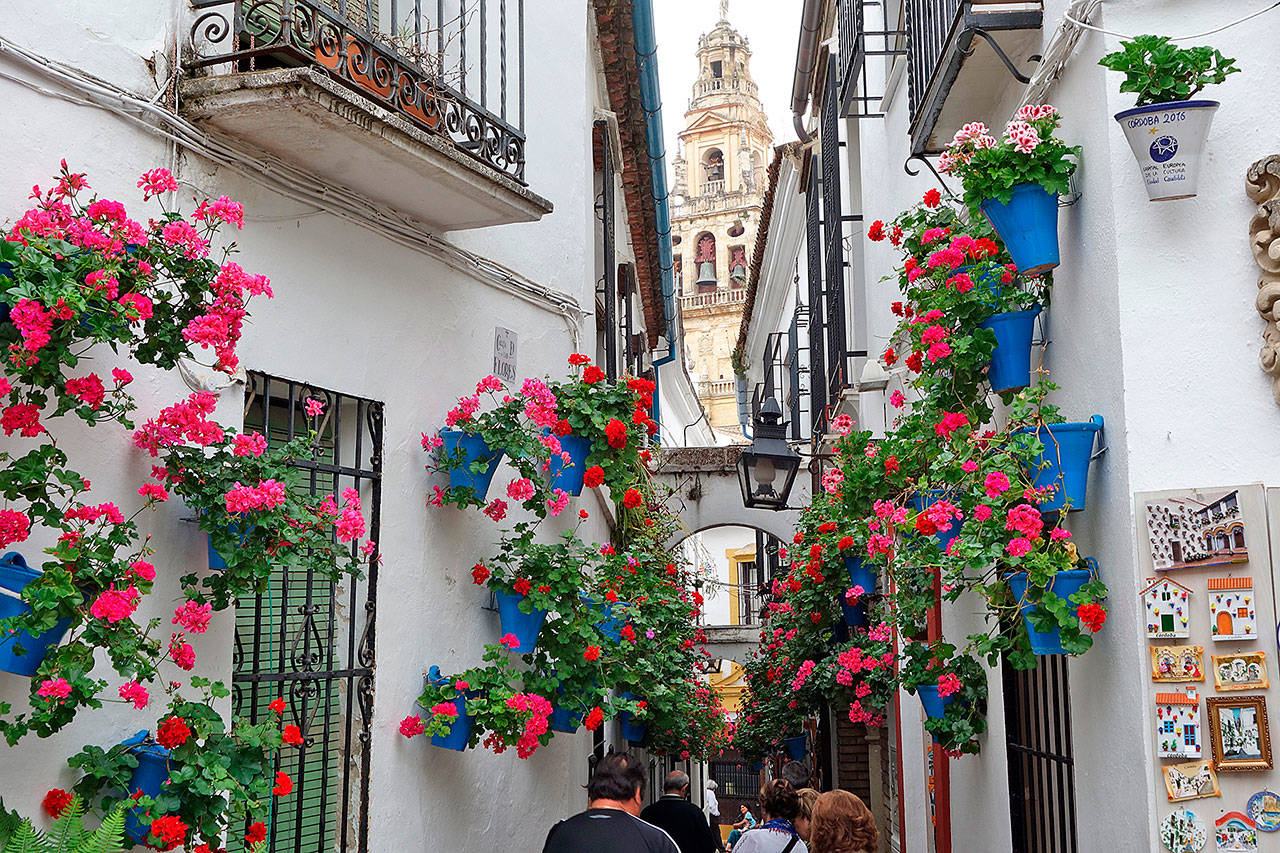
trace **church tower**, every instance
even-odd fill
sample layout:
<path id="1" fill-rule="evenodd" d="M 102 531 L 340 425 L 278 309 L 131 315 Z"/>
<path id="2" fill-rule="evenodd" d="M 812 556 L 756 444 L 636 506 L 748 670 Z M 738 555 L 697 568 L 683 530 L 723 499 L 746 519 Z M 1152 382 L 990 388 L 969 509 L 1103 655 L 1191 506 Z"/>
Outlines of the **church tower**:
<path id="1" fill-rule="evenodd" d="M 750 44 L 728 22 L 728 0 L 720 0 L 720 19 L 713 29 L 699 38 L 697 53 L 698 70 L 673 166 L 673 235 L 676 277 L 683 319 L 686 359 L 712 426 L 740 436 L 731 355 L 735 345 L 745 299 L 751 253 L 760 219 L 772 138 L 750 71 Z"/>

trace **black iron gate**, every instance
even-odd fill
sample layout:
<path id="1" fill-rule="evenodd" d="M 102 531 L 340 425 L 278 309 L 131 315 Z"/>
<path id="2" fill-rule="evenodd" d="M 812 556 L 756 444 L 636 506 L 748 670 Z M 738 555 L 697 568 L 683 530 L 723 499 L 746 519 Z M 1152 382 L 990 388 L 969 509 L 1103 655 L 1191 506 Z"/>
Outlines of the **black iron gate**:
<path id="1" fill-rule="evenodd" d="M 294 793 L 273 800 L 268 839 L 270 853 L 367 853 L 367 812 L 374 685 L 374 628 L 377 551 L 363 579 L 345 578 L 336 584 L 310 573 L 281 567 L 273 571 L 266 593 L 238 600 L 233 665 L 233 711 L 256 722 L 271 715 L 268 704 L 278 696 L 285 699 L 284 723 L 299 726 L 305 740 L 301 747 L 285 747 L 277 766 L 294 780 Z M 308 398 L 324 403 L 310 457 L 295 460 L 300 485 L 310 496 L 340 495 L 345 488 L 357 489 L 370 520 L 369 540 L 379 541 L 383 404 L 257 373 L 249 373 L 245 401 L 244 430 L 262 432 L 273 448 L 307 432 L 312 422 L 303 409 Z M 243 850 L 240 838 L 230 838 L 228 848 L 233 851 Z"/>
<path id="2" fill-rule="evenodd" d="M 1004 702 L 1008 763 L 1013 853 L 1075 853 L 1078 848 L 1075 814 L 1073 758 L 1067 660 L 1065 656 L 1050 655 L 1037 657 L 1038 666 L 1031 670 L 1016 670 L 1005 661 L 1003 668 Z"/>

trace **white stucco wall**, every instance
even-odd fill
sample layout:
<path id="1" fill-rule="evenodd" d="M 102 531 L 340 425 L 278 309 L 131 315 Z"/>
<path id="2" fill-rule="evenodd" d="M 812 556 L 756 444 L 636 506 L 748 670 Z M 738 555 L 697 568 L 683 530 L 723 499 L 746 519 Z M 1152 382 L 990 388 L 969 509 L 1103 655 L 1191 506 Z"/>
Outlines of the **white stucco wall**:
<path id="1" fill-rule="evenodd" d="M 515 826 L 538 843 L 550 823 L 583 807 L 589 736 L 560 735 L 528 761 L 478 750 L 456 754 L 398 736 L 398 721 L 410 712 L 429 664 L 454 672 L 479 661 L 483 644 L 497 639 L 496 615 L 480 609 L 485 597 L 470 581 L 469 570 L 495 537 L 492 523 L 474 513 L 424 509 L 428 487 L 418 435 L 442 424 L 444 411 L 492 368 L 493 329 L 498 324 L 519 333 L 519 375 L 562 374 L 574 341 L 560 314 L 496 291 L 481 281 L 367 230 L 287 198 L 195 157 L 181 157 L 177 170 L 186 196 L 198 189 L 244 201 L 248 222 L 239 239 L 244 267 L 271 276 L 278 297 L 256 303 L 239 352 L 245 367 L 385 402 L 384 470 L 377 621 L 378 638 L 370 794 L 370 850 L 489 850 L 509 847 Z M 590 310 L 594 283 L 590 124 L 598 87 L 591 78 L 586 3 L 548 0 L 526 14 L 528 185 L 557 206 L 542 222 L 452 235 L 450 239 L 543 285 L 570 293 Z M 76 170 L 88 171 L 94 190 L 124 200 L 136 217 L 144 211 L 134 185 L 142 170 L 169 163 L 167 144 L 99 109 L 78 106 L 1 81 L 8 128 L 0 143 L 0 221 L 20 215 L 32 182 L 46 182 L 64 155 Z M 26 4 L 0 0 L 5 38 L 147 96 L 156 91 L 144 61 L 187 33 L 191 12 L 185 3 L 59 1 L 35 16 Z M 108 745 L 155 722 L 157 705 L 143 712 L 114 705 L 81 717 L 57 738 L 25 740 L 0 762 L 0 794 L 7 805 L 34 815 L 45 789 L 72 781 L 63 761 L 85 743 Z M 64 440 L 74 464 L 93 479 L 98 498 L 132 506 L 151 459 L 132 449 L 125 431 L 103 426 Z M 179 573 L 204 559 L 203 540 L 174 503 L 141 522 L 154 536 L 160 580 L 139 616 L 169 618 Z M 139 422 L 189 392 L 176 375 L 134 368 Z M 200 673 L 229 681 L 233 631 L 229 612 L 196 644 Z M 244 389 L 236 385 L 221 396 L 219 418 L 238 426 Z M 601 540 L 607 536 L 597 497 L 590 493 L 577 501 L 594 515 L 584 533 Z M 18 703 L 26 693 L 26 680 L 0 675 L 0 700 Z M 583 352 L 595 338 L 590 317 L 580 329 Z M 18 71 L 0 55 L 0 71 Z M 94 367 L 109 371 L 110 357 Z"/>
<path id="2" fill-rule="evenodd" d="M 1079 203 L 1061 210 L 1062 266 L 1056 271 L 1046 364 L 1060 389 L 1053 398 L 1070 420 L 1104 414 L 1107 452 L 1092 468 L 1088 510 L 1073 515 L 1068 524 L 1083 552 L 1097 557 L 1111 591 L 1108 622 L 1090 653 L 1070 663 L 1077 814 L 1081 851 L 1156 849 L 1156 819 L 1165 798 L 1145 720 L 1149 677 L 1142 665 L 1146 645 L 1137 607 L 1137 544 L 1145 532 L 1133 519 L 1132 492 L 1232 482 L 1275 482 L 1280 475 L 1280 458 L 1260 451 L 1280 419 L 1268 379 L 1256 366 L 1262 323 L 1252 306 L 1257 281 L 1245 231 L 1253 206 L 1243 194 L 1243 175 L 1251 162 L 1277 150 L 1275 129 L 1259 124 L 1258 97 L 1280 65 L 1271 46 L 1275 23 L 1265 17 L 1210 39 L 1245 69 L 1206 95 L 1222 102 L 1207 145 L 1198 198 L 1156 204 L 1148 203 L 1130 150 L 1112 114 L 1132 105 L 1133 96 L 1118 94 L 1119 77 L 1096 66 L 1097 57 L 1116 48 L 1117 38 L 1087 33 L 1047 100 L 1065 113 L 1064 138 L 1084 147 Z M 951 762 L 953 849 L 1008 849 L 1008 805 L 999 676 L 991 676 L 990 726 L 982 756 Z M 858 163 L 865 220 L 890 219 L 935 184 L 927 170 L 912 179 L 900 169 L 908 153 L 906 80 L 900 77 L 886 105 L 888 116 L 859 123 Z M 1093 23 L 1119 33 L 1193 33 L 1223 24 L 1238 11 L 1212 1 L 1135 0 L 1124 4 L 1108 3 Z M 865 255 L 870 339 L 883 343 L 895 324 L 888 305 L 898 296 L 893 283 L 877 281 L 898 260 L 893 248 L 860 239 L 853 252 Z M 923 763 L 915 732 L 918 701 L 903 697 L 903 750 L 909 851 L 924 851 Z M 1020 88 L 1012 86 L 1000 107 L 979 118 L 999 129 L 1016 106 Z M 944 615 L 945 630 L 962 634 L 974 609 L 956 606 Z M 1046 0 L 1045 36 L 1059 23 L 1066 0 Z M 1215 800 L 1199 810 L 1212 821 L 1219 811 Z"/>

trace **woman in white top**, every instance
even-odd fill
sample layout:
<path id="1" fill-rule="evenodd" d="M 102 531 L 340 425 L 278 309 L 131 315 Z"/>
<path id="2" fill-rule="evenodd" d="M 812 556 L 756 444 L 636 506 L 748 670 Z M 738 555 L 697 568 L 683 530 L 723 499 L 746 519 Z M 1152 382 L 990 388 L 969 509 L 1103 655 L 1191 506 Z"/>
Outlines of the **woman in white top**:
<path id="1" fill-rule="evenodd" d="M 800 800 L 796 791 L 785 780 L 775 779 L 765 784 L 761 791 L 760 800 L 766 821 L 742 835 L 733 848 L 733 853 L 808 853 L 808 849 L 796 830 L 794 822 L 800 810 Z"/>

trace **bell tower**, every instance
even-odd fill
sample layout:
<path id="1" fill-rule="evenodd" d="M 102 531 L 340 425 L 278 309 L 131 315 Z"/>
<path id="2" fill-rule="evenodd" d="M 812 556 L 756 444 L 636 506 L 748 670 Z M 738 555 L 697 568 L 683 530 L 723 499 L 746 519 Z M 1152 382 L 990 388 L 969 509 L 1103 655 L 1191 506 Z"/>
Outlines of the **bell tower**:
<path id="1" fill-rule="evenodd" d="M 678 140 L 678 156 L 673 160 L 674 188 L 672 213 L 677 285 L 680 298 L 689 367 L 712 426 L 740 437 L 731 356 L 741 320 L 752 254 L 767 181 L 766 172 L 773 140 L 750 69 L 750 43 L 728 22 L 728 0 L 721 0 L 719 23 L 699 38 L 696 54 L 698 72 Z"/>

